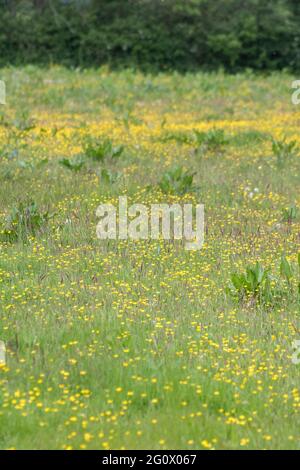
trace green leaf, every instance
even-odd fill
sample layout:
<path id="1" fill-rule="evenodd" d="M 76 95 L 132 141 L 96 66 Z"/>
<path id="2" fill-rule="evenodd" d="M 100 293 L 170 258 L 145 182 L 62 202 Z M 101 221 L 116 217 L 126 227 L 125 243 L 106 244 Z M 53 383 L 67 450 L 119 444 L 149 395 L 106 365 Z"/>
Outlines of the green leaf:
<path id="1" fill-rule="evenodd" d="M 282 256 L 281 260 L 280 269 L 281 275 L 287 279 L 289 281 L 292 279 L 293 275 L 292 267 L 286 258 L 286 257 Z"/>

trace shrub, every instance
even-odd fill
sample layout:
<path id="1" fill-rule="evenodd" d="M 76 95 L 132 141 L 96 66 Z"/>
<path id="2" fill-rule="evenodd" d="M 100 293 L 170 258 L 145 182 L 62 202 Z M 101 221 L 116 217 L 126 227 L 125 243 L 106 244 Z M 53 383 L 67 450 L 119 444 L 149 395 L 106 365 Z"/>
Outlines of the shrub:
<path id="1" fill-rule="evenodd" d="M 300 14 L 297 2 L 286 0 L 210 0 L 80 0 L 0 0 L 1 15 L 0 20 L 0 67 L 9 64 L 40 63 L 59 63 L 69 66 L 97 66 L 102 65 L 138 67 L 149 70 L 175 69 L 183 71 L 201 66 L 210 69 L 224 68 L 233 71 L 245 68 L 274 70 L 289 67 L 297 70 L 300 66 L 300 57 L 299 53 L 300 35 L 298 26 Z"/>

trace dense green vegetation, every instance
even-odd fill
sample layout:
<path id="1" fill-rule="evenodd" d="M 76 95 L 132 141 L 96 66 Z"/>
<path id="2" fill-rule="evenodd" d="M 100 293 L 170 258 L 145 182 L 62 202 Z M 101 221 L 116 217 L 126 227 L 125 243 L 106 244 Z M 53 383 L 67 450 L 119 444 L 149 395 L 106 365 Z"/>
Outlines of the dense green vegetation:
<path id="1" fill-rule="evenodd" d="M 299 27 L 300 13 L 299 2 L 295 0 L 122 0 L 27 0 L 0 0 L 0 65 L 32 63 L 59 63 L 69 66 L 94 66 L 109 64 L 114 67 L 130 66 L 153 70 L 168 69 L 186 70 L 200 67 L 208 69 L 223 67 L 227 70 L 234 71 L 246 68 L 265 70 L 283 68 L 296 70 L 300 68 L 300 55 L 299 51 L 300 37 Z"/>

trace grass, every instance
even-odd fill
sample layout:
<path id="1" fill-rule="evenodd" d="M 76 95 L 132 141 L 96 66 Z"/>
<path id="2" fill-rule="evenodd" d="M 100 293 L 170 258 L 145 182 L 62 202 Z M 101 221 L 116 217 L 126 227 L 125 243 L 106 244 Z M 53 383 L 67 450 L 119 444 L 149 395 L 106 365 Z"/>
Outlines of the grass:
<path id="1" fill-rule="evenodd" d="M 4 449 L 240 449 L 300 449 L 300 417 L 299 366 L 292 363 L 292 343 L 300 337 L 299 302 L 296 273 L 281 302 L 272 305 L 235 299 L 225 294 L 233 273 L 241 273 L 258 263 L 278 277 L 283 255 L 296 271 L 299 248 L 299 190 L 300 158 L 295 149 L 289 154 L 289 141 L 300 145 L 298 128 L 300 109 L 290 103 L 293 77 L 283 73 L 264 77 L 250 75 L 199 74 L 146 76 L 136 72 L 70 71 L 56 67 L 46 70 L 30 67 L 1 69 L 0 76 L 7 84 L 7 105 L 0 107 L 0 339 L 6 343 L 7 365 L 0 365 L 0 447 Z M 206 239 L 202 251 L 184 251 L 181 241 L 97 241 L 95 208 L 102 202 L 117 203 L 118 196 L 126 194 L 131 202 L 199 202 L 206 205 Z M 176 167 L 193 176 L 195 191 L 160 191 L 161 177 Z M 274 151 L 274 142 L 284 142 L 284 158 Z M 87 142 L 105 142 L 88 147 L 95 158 L 86 156 Z"/>

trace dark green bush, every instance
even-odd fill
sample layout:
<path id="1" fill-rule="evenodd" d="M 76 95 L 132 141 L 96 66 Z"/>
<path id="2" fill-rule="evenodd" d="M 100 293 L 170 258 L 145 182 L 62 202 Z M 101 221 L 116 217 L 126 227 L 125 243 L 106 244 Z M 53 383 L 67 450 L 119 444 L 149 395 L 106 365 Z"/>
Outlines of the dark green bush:
<path id="1" fill-rule="evenodd" d="M 172 69 L 184 70 L 202 67 L 209 69 L 221 67 L 233 71 L 245 68 L 261 69 L 300 68 L 300 33 L 298 28 L 300 16 L 299 1 L 293 0 L 111 0 L 0 0 L 0 65 L 32 63 L 59 63 L 69 66 L 97 66 L 108 63 L 113 67 L 130 66 L 153 70 Z"/>

